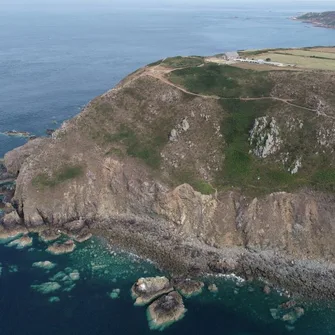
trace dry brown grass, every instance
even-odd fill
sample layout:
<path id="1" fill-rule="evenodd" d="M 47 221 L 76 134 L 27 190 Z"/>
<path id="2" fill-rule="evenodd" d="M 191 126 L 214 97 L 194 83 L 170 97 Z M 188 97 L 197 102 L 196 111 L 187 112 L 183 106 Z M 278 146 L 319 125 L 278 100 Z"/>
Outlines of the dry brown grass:
<path id="1" fill-rule="evenodd" d="M 325 51 L 321 52 L 314 49 L 309 50 L 295 49 L 289 49 L 287 50 L 279 50 L 278 53 L 282 54 L 286 54 L 290 55 L 306 57 L 316 57 L 334 59 L 335 61 L 335 52 L 327 52 Z"/>
<path id="2" fill-rule="evenodd" d="M 238 67 L 238 68 L 251 70 L 258 71 L 302 71 L 303 69 L 288 67 L 281 67 L 265 65 L 256 64 L 246 63 L 237 63 L 233 64 L 230 64 L 231 66 Z"/>
<path id="3" fill-rule="evenodd" d="M 314 48 L 310 50 L 321 52 L 331 53 L 335 53 L 335 47 L 323 47 L 319 48 Z"/>

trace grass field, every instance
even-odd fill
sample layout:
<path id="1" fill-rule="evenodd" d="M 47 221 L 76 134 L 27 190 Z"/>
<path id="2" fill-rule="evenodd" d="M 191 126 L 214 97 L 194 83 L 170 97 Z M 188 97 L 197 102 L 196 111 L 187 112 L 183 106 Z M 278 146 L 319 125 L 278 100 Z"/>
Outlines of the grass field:
<path id="1" fill-rule="evenodd" d="M 335 47 L 319 47 L 317 48 L 306 48 L 306 50 L 311 50 L 320 52 L 335 53 Z"/>
<path id="2" fill-rule="evenodd" d="M 204 58 L 199 56 L 187 57 L 178 56 L 176 57 L 166 58 L 161 64 L 161 65 L 173 68 L 193 67 L 202 65 L 204 62 Z"/>
<path id="3" fill-rule="evenodd" d="M 335 47 L 318 47 L 316 48 L 286 49 L 275 49 L 253 50 L 246 50 L 239 52 L 240 56 L 248 58 L 264 59 L 270 58 L 271 61 L 278 62 L 286 64 L 294 64 L 297 68 L 304 69 L 311 69 L 326 70 L 335 71 Z"/>
<path id="4" fill-rule="evenodd" d="M 249 70 L 244 70 L 234 67 L 226 65 L 220 65 L 213 63 L 208 63 L 201 67 L 187 68 L 174 71 L 169 75 L 169 80 L 175 84 L 184 86 L 188 91 L 199 94 L 214 95 L 227 98 L 250 97 L 256 97 L 267 96 L 270 94 L 272 87 L 272 83 L 268 80 L 268 76 L 267 72 L 260 72 Z"/>
<path id="5" fill-rule="evenodd" d="M 295 50 L 288 50 L 278 51 L 278 53 L 283 54 L 287 54 L 296 56 L 300 56 L 313 58 L 317 58 L 324 59 L 322 58 L 329 59 L 334 59 L 335 61 L 335 52 L 322 52 L 314 50 L 305 50 L 297 49 Z"/>
<path id="6" fill-rule="evenodd" d="M 290 54 L 285 54 L 277 52 L 271 52 L 267 53 L 259 54 L 257 57 L 261 59 L 271 58 L 272 61 L 277 62 L 289 64 L 294 64 L 298 67 L 308 69 L 313 69 L 326 70 L 335 71 L 335 59 L 317 58 L 307 57 Z"/>

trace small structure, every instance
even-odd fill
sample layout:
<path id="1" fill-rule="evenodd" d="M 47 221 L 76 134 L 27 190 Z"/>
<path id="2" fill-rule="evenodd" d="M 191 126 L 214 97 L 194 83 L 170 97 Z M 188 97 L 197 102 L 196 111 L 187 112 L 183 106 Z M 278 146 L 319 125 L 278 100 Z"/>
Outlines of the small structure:
<path id="1" fill-rule="evenodd" d="M 233 52 L 226 52 L 225 55 L 228 61 L 229 60 L 235 60 L 239 58 L 239 54 L 235 51 L 231 51 Z"/>

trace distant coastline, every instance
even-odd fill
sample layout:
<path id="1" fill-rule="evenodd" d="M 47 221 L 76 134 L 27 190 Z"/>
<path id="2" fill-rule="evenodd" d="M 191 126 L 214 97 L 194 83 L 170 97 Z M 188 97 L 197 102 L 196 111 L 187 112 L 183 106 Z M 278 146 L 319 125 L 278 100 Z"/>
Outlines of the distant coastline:
<path id="1" fill-rule="evenodd" d="M 317 27 L 321 27 L 326 28 L 335 29 L 335 11 L 328 11 L 326 12 L 320 12 L 322 13 L 313 12 L 307 13 L 300 16 L 295 17 L 291 18 L 294 20 L 303 21 L 301 22 L 312 24 Z"/>

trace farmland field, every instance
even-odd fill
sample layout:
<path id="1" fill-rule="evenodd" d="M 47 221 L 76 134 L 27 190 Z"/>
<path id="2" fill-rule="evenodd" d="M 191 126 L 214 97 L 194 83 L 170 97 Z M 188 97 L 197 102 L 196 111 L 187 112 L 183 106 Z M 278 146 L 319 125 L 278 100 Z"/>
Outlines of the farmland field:
<path id="1" fill-rule="evenodd" d="M 278 53 L 283 54 L 287 54 L 297 56 L 310 57 L 334 59 L 335 61 L 335 52 L 322 52 L 314 50 L 308 50 L 296 49 L 292 50 L 288 49 L 289 50 L 282 50 L 278 51 Z"/>
<path id="2" fill-rule="evenodd" d="M 335 53 L 335 47 L 320 47 L 311 49 L 312 50 L 322 52 Z"/>
<path id="3" fill-rule="evenodd" d="M 256 58 L 262 59 L 271 58 L 272 61 L 277 62 L 289 64 L 294 64 L 300 68 L 312 69 L 327 70 L 335 71 L 335 58 L 328 58 L 330 59 L 322 58 L 312 58 L 309 56 L 302 56 L 291 54 L 284 54 L 282 50 L 279 52 L 273 52 L 258 54 Z M 303 52 L 303 50 L 287 50 L 287 52 L 298 52 Z M 315 53 L 314 51 L 313 55 L 320 54 L 320 57 L 322 57 L 323 53 Z"/>

